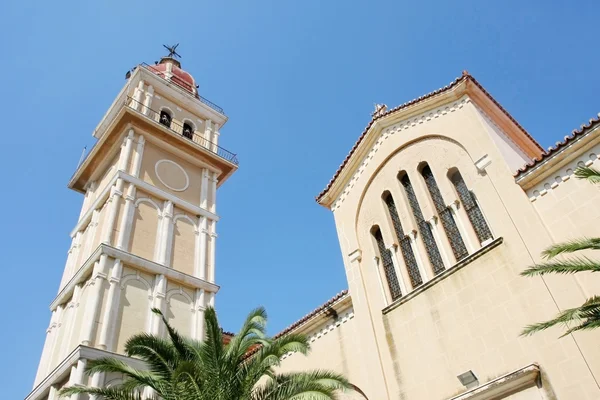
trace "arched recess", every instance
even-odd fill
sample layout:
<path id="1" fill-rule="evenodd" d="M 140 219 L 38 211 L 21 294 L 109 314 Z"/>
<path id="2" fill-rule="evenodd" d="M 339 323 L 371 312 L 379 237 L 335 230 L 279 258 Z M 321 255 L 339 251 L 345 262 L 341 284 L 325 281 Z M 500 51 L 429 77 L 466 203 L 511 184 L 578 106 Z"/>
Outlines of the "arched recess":
<path id="1" fill-rule="evenodd" d="M 152 300 L 152 291 L 150 282 L 139 273 L 125 275 L 121 281 L 121 293 L 119 305 L 119 311 L 116 324 L 115 335 L 116 351 L 122 354 L 126 341 L 133 335 L 147 330 L 148 318 Z"/>
<path id="2" fill-rule="evenodd" d="M 138 198 L 135 203 L 135 211 L 131 229 L 131 236 L 129 250 L 132 253 L 143 258 L 156 261 L 154 258 L 159 228 L 159 215 L 161 211 L 160 207 L 150 198 Z"/>
<path id="3" fill-rule="evenodd" d="M 173 236 L 171 254 L 170 266 L 174 269 L 189 275 L 194 275 L 194 263 L 196 247 L 195 242 L 197 227 L 196 223 L 188 216 L 184 214 L 177 214 L 173 219 Z"/>
<path id="4" fill-rule="evenodd" d="M 193 316 L 193 300 L 183 289 L 179 288 L 180 289 L 172 289 L 167 292 L 166 296 L 167 306 L 166 317 L 170 324 L 181 334 L 186 337 L 191 337 Z"/>

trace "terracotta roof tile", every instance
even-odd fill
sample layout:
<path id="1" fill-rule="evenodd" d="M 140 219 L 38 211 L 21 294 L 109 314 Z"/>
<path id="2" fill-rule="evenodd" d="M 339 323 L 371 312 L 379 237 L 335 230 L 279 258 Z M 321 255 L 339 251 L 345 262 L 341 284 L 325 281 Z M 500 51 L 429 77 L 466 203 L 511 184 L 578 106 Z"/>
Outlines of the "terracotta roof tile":
<path id="1" fill-rule="evenodd" d="M 476 79 L 465 70 L 460 77 L 457 78 L 449 84 L 441 88 L 400 105 L 385 112 L 379 114 L 375 114 L 362 133 L 323 191 L 315 198 L 318 203 L 331 188 L 334 183 L 362 141 L 373 124 L 378 120 L 403 109 L 444 92 L 452 89 L 464 81 L 470 81 L 474 84 L 505 114 L 523 133 L 537 144 L 535 140 L 482 86 Z M 538 143 L 538 147 L 543 151 L 543 149 Z"/>
<path id="2" fill-rule="evenodd" d="M 546 161 L 566 146 L 582 137 L 586 133 L 600 124 L 600 113 L 595 118 L 591 118 L 587 124 L 582 124 L 579 129 L 573 130 L 571 134 L 564 137 L 563 141 L 556 142 L 556 144 L 547 149 L 539 158 L 535 158 L 532 162 L 526 164 L 515 173 L 515 178 Z"/>

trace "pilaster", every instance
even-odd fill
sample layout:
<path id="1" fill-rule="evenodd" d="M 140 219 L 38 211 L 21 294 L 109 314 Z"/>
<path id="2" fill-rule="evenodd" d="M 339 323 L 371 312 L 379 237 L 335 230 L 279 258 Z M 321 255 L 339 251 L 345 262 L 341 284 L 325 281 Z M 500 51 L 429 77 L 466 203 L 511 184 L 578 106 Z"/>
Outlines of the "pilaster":
<path id="1" fill-rule="evenodd" d="M 454 219 L 458 228 L 460 234 L 467 248 L 469 255 L 476 251 L 478 247 L 475 246 L 475 242 L 472 240 L 474 239 L 464 222 L 468 217 L 462 213 L 462 207 L 460 207 L 460 201 L 455 199 L 448 207 L 451 211 Z"/>
<path id="2" fill-rule="evenodd" d="M 91 346 L 92 341 L 100 312 L 102 293 L 104 286 L 104 282 L 107 276 L 106 272 L 107 266 L 107 255 L 102 254 L 94 267 L 94 268 L 88 289 L 90 291 L 88 297 L 83 321 L 82 322 L 82 328 L 81 343 L 84 345 Z"/>
<path id="3" fill-rule="evenodd" d="M 198 228 L 195 232 L 195 245 L 194 272 L 194 276 L 195 276 L 201 279 L 206 279 L 206 260 L 207 230 L 207 218 L 203 216 L 200 216 L 199 221 Z"/>
<path id="4" fill-rule="evenodd" d="M 119 201 L 123 193 L 122 193 L 124 184 L 122 179 L 120 177 L 111 189 L 110 195 L 108 201 L 108 213 L 107 218 L 104 225 L 102 235 L 102 243 L 112 245 L 113 233 L 119 207 Z"/>
<path id="5" fill-rule="evenodd" d="M 140 134 L 138 137 L 136 149 L 134 153 L 132 165 L 133 165 L 131 173 L 134 177 L 138 178 L 141 170 L 143 155 L 145 145 L 145 141 L 144 136 Z"/>
<path id="6" fill-rule="evenodd" d="M 453 263 L 450 258 L 446 245 L 440 232 L 440 228 L 438 224 L 439 218 L 434 215 L 427 221 L 431 227 L 434 238 L 443 261 L 446 269 L 452 267 Z"/>
<path id="7" fill-rule="evenodd" d="M 159 257 L 157 262 L 166 266 L 169 266 L 171 262 L 171 257 L 170 257 L 172 249 L 173 223 L 172 224 L 173 214 L 173 203 L 167 199 L 164 204 L 162 216 L 163 216 L 161 224 L 162 225 L 161 234 Z"/>
<path id="8" fill-rule="evenodd" d="M 161 274 L 155 275 L 154 286 L 154 296 L 153 307 L 159 309 L 163 314 L 165 313 L 167 281 L 166 277 Z M 157 335 L 162 336 L 162 322 L 160 316 L 155 314 L 151 312 L 151 324 L 150 333 Z"/>
<path id="9" fill-rule="evenodd" d="M 430 278 L 426 268 L 425 269 L 425 264 L 421 255 L 422 253 L 419 247 L 417 238 L 418 234 L 416 230 L 412 230 L 409 234 L 410 240 L 410 244 L 417 263 L 418 269 L 420 273 L 423 283 L 427 282 Z"/>
<path id="10" fill-rule="evenodd" d="M 201 190 L 200 193 L 200 207 L 204 209 L 208 209 L 208 188 L 209 170 L 203 167 L 202 172 Z"/>
<path id="11" fill-rule="evenodd" d="M 133 223 L 134 212 L 135 208 L 135 200 L 136 188 L 133 184 L 129 184 L 125 198 L 125 205 L 123 214 L 120 223 L 119 235 L 117 241 L 116 247 L 123 250 L 127 250 L 129 244 L 131 232 L 131 228 Z"/>
<path id="12" fill-rule="evenodd" d="M 134 89 L 134 94 L 133 92 L 132 100 L 130 106 L 132 108 L 135 110 L 139 110 L 140 106 L 142 102 L 142 98 L 144 91 L 144 81 L 140 80 L 137 85 Z"/>
<path id="13" fill-rule="evenodd" d="M 129 173 L 129 162 L 131 158 L 133 144 L 135 136 L 134 134 L 134 130 L 130 129 L 124 141 L 124 145 L 123 146 L 119 158 L 118 165 L 118 169 L 125 172 Z"/>
<path id="14" fill-rule="evenodd" d="M 397 254 L 398 252 L 398 247 L 395 243 L 388 247 L 388 251 L 390 251 L 393 265 L 394 269 L 401 291 L 401 295 L 406 295 L 408 292 L 407 287 L 405 283 L 406 281 L 403 272 L 405 269 L 400 266 L 399 258 Z"/>
<path id="15" fill-rule="evenodd" d="M 116 259 L 112 268 L 111 275 L 109 281 L 110 286 L 109 286 L 106 305 L 104 314 L 102 318 L 102 323 L 99 336 L 98 345 L 102 350 L 115 351 L 114 346 L 115 326 L 119 308 L 121 290 L 119 286 L 122 274 L 122 260 Z"/>
<path id="16" fill-rule="evenodd" d="M 216 231 L 216 221 L 212 220 L 209 220 L 209 225 L 208 230 L 209 234 L 208 253 L 209 257 L 208 263 L 207 280 L 213 284 L 215 280 L 215 263 L 216 241 L 217 236 Z"/>
<path id="17" fill-rule="evenodd" d="M 194 313 L 192 331 L 192 338 L 201 341 L 204 339 L 205 328 L 204 324 L 205 298 L 205 294 L 204 290 L 200 289 L 196 289 L 195 293 L 194 306 Z"/>
<path id="18" fill-rule="evenodd" d="M 142 112 L 144 115 L 148 115 L 148 113 L 152 105 L 152 101 L 154 96 L 154 89 L 152 85 L 149 85 L 147 90 L 142 109 Z"/>

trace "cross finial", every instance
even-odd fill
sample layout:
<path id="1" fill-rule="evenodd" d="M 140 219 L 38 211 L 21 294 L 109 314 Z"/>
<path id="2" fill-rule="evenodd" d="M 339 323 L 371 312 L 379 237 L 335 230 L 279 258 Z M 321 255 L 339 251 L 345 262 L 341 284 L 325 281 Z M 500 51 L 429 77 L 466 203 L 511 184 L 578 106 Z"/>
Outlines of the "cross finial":
<path id="1" fill-rule="evenodd" d="M 181 56 L 176 52 L 177 46 L 178 48 L 179 43 L 176 44 L 171 46 L 163 45 L 163 47 L 169 51 L 169 55 L 168 53 L 167 57 L 174 58 L 181 58 Z"/>

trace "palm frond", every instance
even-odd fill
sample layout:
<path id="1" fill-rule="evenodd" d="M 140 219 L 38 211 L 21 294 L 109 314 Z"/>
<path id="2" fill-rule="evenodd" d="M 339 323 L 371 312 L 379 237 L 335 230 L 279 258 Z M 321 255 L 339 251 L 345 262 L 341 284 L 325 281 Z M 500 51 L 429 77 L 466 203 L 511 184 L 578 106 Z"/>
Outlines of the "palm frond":
<path id="1" fill-rule="evenodd" d="M 528 276 L 543 275 L 551 273 L 570 274 L 587 271 L 592 272 L 600 272 L 600 263 L 589 258 L 585 257 L 579 257 L 558 261 L 552 261 L 539 264 L 530 267 L 519 273 L 523 276 Z"/>
<path id="2" fill-rule="evenodd" d="M 174 348 L 179 354 L 183 358 L 188 360 L 191 355 L 186 345 L 185 340 L 170 324 L 161 311 L 157 308 L 152 308 L 152 312 L 160 316 L 163 323 L 167 330 L 169 337 Z"/>
<path id="3" fill-rule="evenodd" d="M 545 258 L 550 259 L 558 255 L 566 253 L 572 253 L 577 251 L 586 250 L 600 250 L 600 238 L 579 238 L 581 239 L 576 239 L 566 242 L 553 245 L 544 250 L 542 254 Z"/>
<path id="4" fill-rule="evenodd" d="M 137 391 L 132 391 L 118 387 L 114 388 L 98 388 L 92 387 L 70 386 L 62 389 L 59 393 L 60 396 L 65 398 L 75 394 L 86 394 L 100 396 L 106 400 L 157 400 L 156 398 L 150 399 L 142 399 L 142 395 Z"/>
<path id="5" fill-rule="evenodd" d="M 568 309 L 561 312 L 553 319 L 547 321 L 529 325 L 521 332 L 521 336 L 529 336 L 537 332 L 559 325 L 567 327 L 569 323 L 578 323 L 575 327 L 567 329 L 565 333 L 561 337 L 565 336 L 574 331 L 588 329 L 600 325 L 600 296 L 595 296 L 590 298 L 579 307 Z"/>
<path id="6" fill-rule="evenodd" d="M 580 179 L 584 179 L 588 181 L 593 184 L 600 183 L 600 171 L 597 170 L 593 168 L 587 167 L 578 167 L 574 172 L 575 176 Z"/>

